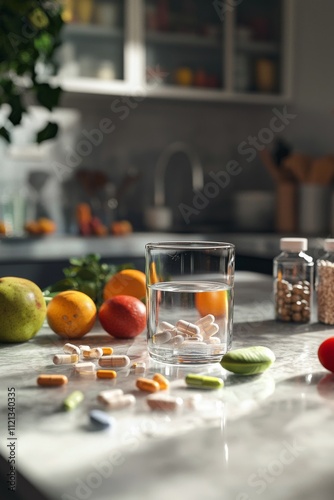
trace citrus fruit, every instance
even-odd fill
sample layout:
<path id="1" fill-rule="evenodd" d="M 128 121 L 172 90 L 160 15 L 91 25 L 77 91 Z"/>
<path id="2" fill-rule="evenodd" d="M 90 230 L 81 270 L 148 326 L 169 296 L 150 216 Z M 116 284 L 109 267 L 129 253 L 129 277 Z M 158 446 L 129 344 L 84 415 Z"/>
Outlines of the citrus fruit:
<path id="1" fill-rule="evenodd" d="M 46 304 L 41 290 L 36 284 L 29 280 L 17 277 L 4 277 L 0 279 L 0 315 L 1 319 L 0 334 L 0 342 L 24 342 L 35 336 L 41 327 L 44 321 L 46 313 Z"/>
<path id="2" fill-rule="evenodd" d="M 49 302 L 47 309 L 47 320 L 50 327 L 55 333 L 64 338 L 80 338 L 91 330 L 94 324 L 96 318 L 97 312 L 96 306 L 92 299 L 87 295 L 79 291 L 73 290 L 68 290 L 59 293 Z"/>
<path id="3" fill-rule="evenodd" d="M 142 333 L 146 326 L 146 306 L 138 299 L 136 297 L 124 295 L 119 295 L 105 301 L 100 307 L 98 315 L 102 327 L 111 335 L 117 338 L 132 338 Z"/>
<path id="4" fill-rule="evenodd" d="M 228 304 L 228 291 L 226 290 L 219 291 L 197 292 L 195 298 L 195 306 L 199 313 L 203 316 L 208 314 L 212 314 L 215 316 L 223 316 L 227 314 Z"/>
<path id="5" fill-rule="evenodd" d="M 106 300 L 119 295 L 126 295 L 135 297 L 139 299 L 143 299 L 146 294 L 146 278 L 145 274 L 141 271 L 132 269 L 125 269 L 113 275 L 104 287 L 103 294 L 104 300 Z"/>

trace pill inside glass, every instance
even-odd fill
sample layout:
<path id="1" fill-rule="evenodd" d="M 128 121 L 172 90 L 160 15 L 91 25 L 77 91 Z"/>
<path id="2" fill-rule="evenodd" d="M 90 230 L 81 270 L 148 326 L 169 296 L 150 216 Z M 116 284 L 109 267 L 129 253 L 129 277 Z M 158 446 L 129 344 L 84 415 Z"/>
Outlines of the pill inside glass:
<path id="1" fill-rule="evenodd" d="M 235 248 L 232 244 L 220 242 L 190 242 L 168 242 L 150 243 L 146 245 L 147 315 L 147 337 L 149 354 L 154 359 L 161 362 L 173 364 L 202 364 L 219 362 L 224 354 L 231 348 L 233 324 Z"/>

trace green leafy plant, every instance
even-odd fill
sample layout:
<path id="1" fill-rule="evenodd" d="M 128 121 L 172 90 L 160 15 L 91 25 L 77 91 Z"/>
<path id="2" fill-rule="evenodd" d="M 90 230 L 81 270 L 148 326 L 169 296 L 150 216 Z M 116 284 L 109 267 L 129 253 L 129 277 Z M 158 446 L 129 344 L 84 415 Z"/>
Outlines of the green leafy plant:
<path id="1" fill-rule="evenodd" d="M 105 263 L 101 263 L 101 257 L 97 254 L 89 254 L 81 258 L 71 258 L 69 262 L 70 266 L 62 270 L 65 278 L 46 288 L 43 292 L 46 298 L 55 296 L 59 292 L 67 290 L 78 290 L 90 296 L 99 307 L 103 301 L 103 290 L 106 283 L 115 273 L 124 269 L 134 268 L 131 264 L 115 265 Z"/>
<path id="2" fill-rule="evenodd" d="M 26 93 L 31 93 L 38 104 L 51 111 L 58 104 L 61 93 L 60 87 L 50 85 L 43 76 L 46 71 L 48 75 L 56 74 L 57 66 L 55 59 L 55 52 L 61 43 L 60 37 L 61 29 L 64 24 L 61 15 L 61 3 L 57 0 L 0 0 L 0 106 L 8 105 L 10 110 L 6 122 L 0 128 L 0 136 L 9 143 L 11 138 L 11 129 L 21 123 L 22 117 L 26 110 L 24 99 Z M 48 122 L 43 129 L 37 133 L 36 139 L 37 143 L 56 137 L 58 130 L 58 125 L 54 122 Z"/>

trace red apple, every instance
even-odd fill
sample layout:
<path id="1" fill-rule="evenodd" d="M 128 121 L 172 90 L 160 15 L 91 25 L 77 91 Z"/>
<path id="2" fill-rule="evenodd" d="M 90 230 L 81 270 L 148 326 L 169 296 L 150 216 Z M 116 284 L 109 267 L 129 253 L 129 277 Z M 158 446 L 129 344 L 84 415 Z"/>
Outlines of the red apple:
<path id="1" fill-rule="evenodd" d="M 100 307 L 98 315 L 102 327 L 111 335 L 117 338 L 132 338 L 142 333 L 146 326 L 146 306 L 140 300 L 135 297 L 124 295 L 119 295 L 105 301 Z"/>

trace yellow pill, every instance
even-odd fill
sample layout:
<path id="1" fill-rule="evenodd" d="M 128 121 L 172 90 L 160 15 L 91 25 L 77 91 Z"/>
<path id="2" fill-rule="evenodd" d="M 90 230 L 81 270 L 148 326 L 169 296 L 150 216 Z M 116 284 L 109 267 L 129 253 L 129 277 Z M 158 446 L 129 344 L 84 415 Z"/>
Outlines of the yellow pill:
<path id="1" fill-rule="evenodd" d="M 155 381 L 159 384 L 160 390 L 165 390 L 169 388 L 169 381 L 161 374 L 157 373 L 152 377 L 153 379 L 153 381 Z"/>
<path id="2" fill-rule="evenodd" d="M 113 370 L 97 370 L 96 374 L 97 376 L 97 378 L 104 379 L 113 379 L 117 377 L 117 372 Z"/>
<path id="3" fill-rule="evenodd" d="M 109 347 L 102 347 L 103 356 L 104 355 L 109 355 L 113 354 L 113 348 Z"/>
<path id="4" fill-rule="evenodd" d="M 136 384 L 137 388 L 143 391 L 150 392 L 156 392 L 160 390 L 160 386 L 159 383 L 153 380 L 145 378 L 139 378 L 136 380 Z"/>
<path id="5" fill-rule="evenodd" d="M 68 383 L 68 379 L 65 375 L 55 374 L 43 374 L 38 376 L 37 380 L 37 384 L 41 386 L 49 387 L 60 386 Z"/>

